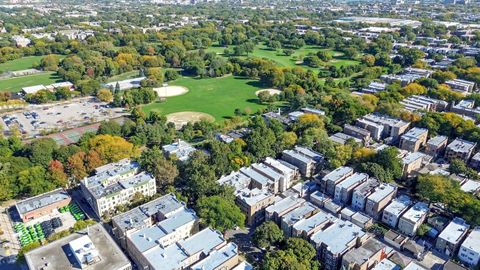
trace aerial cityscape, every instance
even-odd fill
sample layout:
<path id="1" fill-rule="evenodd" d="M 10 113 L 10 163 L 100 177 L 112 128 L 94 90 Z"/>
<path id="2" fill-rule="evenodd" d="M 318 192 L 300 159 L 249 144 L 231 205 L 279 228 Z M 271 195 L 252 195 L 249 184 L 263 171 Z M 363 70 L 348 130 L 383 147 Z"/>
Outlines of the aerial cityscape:
<path id="1" fill-rule="evenodd" d="M 427 270 L 480 270 L 480 0 L 52 0 L 0 0 L 0 270 Z"/>

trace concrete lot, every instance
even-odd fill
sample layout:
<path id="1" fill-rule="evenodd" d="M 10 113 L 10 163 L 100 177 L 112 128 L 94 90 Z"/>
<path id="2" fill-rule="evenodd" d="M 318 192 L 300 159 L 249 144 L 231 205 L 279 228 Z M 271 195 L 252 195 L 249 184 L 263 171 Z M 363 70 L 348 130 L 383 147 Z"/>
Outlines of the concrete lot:
<path id="1" fill-rule="evenodd" d="M 54 104 L 35 105 L 31 105 L 22 110 L 1 115 L 0 120 L 0 125 L 5 126 L 4 131 L 8 134 L 9 130 L 15 127 L 22 133 L 25 138 L 29 138 L 37 136 L 44 132 L 55 131 L 60 131 L 89 124 L 123 116 L 125 113 L 123 108 L 111 108 L 104 102 L 100 102 L 92 97 L 88 97 Z"/>
<path id="2" fill-rule="evenodd" d="M 72 252 L 69 247 L 68 243 L 85 235 L 89 236 L 94 246 L 99 252 L 100 261 L 89 266 L 88 269 L 93 270 L 97 270 L 120 269 L 124 266 L 130 263 L 127 258 L 108 234 L 101 224 L 95 224 L 97 225 L 90 226 L 89 229 L 81 232 L 77 232 L 58 240 L 31 251 L 26 254 L 26 259 L 28 264 L 35 269 L 39 269 L 46 265 L 54 266 L 54 269 L 80 269 L 79 265 L 74 261 Z"/>

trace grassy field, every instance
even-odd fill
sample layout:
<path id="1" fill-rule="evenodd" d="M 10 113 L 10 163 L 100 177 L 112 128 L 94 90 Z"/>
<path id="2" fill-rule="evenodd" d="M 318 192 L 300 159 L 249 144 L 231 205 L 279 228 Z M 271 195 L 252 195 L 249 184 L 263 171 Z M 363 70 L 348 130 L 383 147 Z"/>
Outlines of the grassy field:
<path id="1" fill-rule="evenodd" d="M 257 81 L 230 76 L 225 77 L 201 79 L 183 77 L 169 84 L 187 87 L 190 91 L 184 95 L 167 98 L 167 101 L 153 103 L 143 107 L 144 112 L 157 111 L 163 114 L 186 111 L 203 112 L 211 115 L 218 121 L 233 116 L 236 108 L 243 110 L 249 108 L 253 113 L 264 106 L 259 104 L 255 92 L 263 87 Z"/>
<path id="2" fill-rule="evenodd" d="M 257 45 L 255 49 L 249 56 L 252 56 L 264 58 L 271 60 L 278 64 L 278 66 L 287 67 L 291 67 L 300 66 L 304 68 L 313 70 L 318 72 L 318 69 L 309 67 L 305 65 L 296 62 L 301 59 L 310 53 L 315 53 L 319 51 L 327 51 L 331 53 L 334 59 L 328 62 L 328 65 L 333 65 L 338 67 L 344 65 L 353 65 L 359 62 L 354 60 L 344 58 L 343 53 L 338 51 L 327 49 L 322 48 L 318 46 L 305 46 L 301 48 L 296 50 L 291 56 L 287 56 L 282 53 L 282 50 L 271 50 L 264 45 Z M 215 52 L 218 54 L 222 55 L 226 47 L 212 46 L 206 50 L 210 52 Z"/>
<path id="3" fill-rule="evenodd" d="M 57 82 L 61 81 L 61 78 L 56 75 L 55 72 L 46 72 L 44 73 L 32 75 L 12 78 L 0 80 L 0 92 L 19 92 L 23 86 L 24 87 L 42 84 L 46 85 Z"/>
<path id="4" fill-rule="evenodd" d="M 33 67 L 34 65 L 39 64 L 41 60 L 44 56 L 28 56 L 26 57 L 22 57 L 22 58 L 10 61 L 0 64 L 0 72 L 11 71 L 16 71 L 20 70 L 29 69 Z M 64 56 L 60 55 L 59 54 L 60 58 L 64 58 Z"/>
<path id="5" fill-rule="evenodd" d="M 109 78 L 108 78 L 107 82 L 112 82 L 117 81 L 130 79 L 134 78 L 139 77 L 139 71 L 137 70 L 132 70 L 134 71 L 130 71 L 117 75 L 113 76 Z"/>

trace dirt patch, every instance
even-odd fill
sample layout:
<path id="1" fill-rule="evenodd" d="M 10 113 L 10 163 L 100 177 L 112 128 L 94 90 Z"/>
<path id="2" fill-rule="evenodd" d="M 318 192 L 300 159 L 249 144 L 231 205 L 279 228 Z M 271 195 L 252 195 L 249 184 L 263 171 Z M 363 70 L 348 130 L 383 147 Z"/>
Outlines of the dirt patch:
<path id="1" fill-rule="evenodd" d="M 255 92 L 255 93 L 258 97 L 259 93 L 263 92 L 267 92 L 271 95 L 274 95 L 279 94 L 283 91 L 276 89 L 261 89 L 263 90 L 259 90 Z"/>
<path id="2" fill-rule="evenodd" d="M 202 120 L 213 121 L 215 120 L 215 118 L 209 114 L 201 112 L 197 112 L 185 111 L 187 112 L 182 112 L 172 113 L 167 115 L 167 121 L 170 122 L 174 123 L 176 128 L 179 129 L 184 125 L 190 122 L 194 123 Z"/>
<path id="3" fill-rule="evenodd" d="M 182 95 L 188 92 L 189 91 L 186 87 L 178 86 L 164 86 L 162 87 L 154 88 L 153 90 L 157 92 L 158 96 L 158 97 L 162 98 L 176 96 Z"/>

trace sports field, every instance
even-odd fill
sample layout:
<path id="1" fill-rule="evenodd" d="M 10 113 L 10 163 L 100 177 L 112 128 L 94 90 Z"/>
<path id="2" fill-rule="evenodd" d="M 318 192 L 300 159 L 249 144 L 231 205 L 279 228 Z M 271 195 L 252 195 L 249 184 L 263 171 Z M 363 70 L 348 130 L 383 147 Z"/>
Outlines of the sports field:
<path id="1" fill-rule="evenodd" d="M 61 78 L 54 72 L 46 72 L 43 73 L 31 75 L 0 80 L 0 92 L 19 92 L 23 86 L 24 87 L 42 84 L 46 85 L 57 82 L 61 81 Z"/>
<path id="2" fill-rule="evenodd" d="M 257 57 L 264 58 L 274 61 L 278 66 L 287 67 L 291 67 L 300 66 L 304 68 L 314 70 L 318 70 L 318 69 L 309 67 L 305 65 L 296 62 L 302 59 L 310 53 L 315 53 L 319 51 L 326 51 L 332 54 L 333 59 L 326 64 L 329 65 L 333 65 L 338 67 L 344 65 L 350 65 L 357 64 L 358 61 L 347 59 L 343 56 L 343 53 L 338 51 L 322 48 L 318 46 L 305 46 L 301 48 L 296 50 L 291 56 L 287 56 L 281 52 L 284 50 L 272 50 L 268 48 L 264 45 L 257 45 L 252 53 L 248 55 Z M 208 47 L 207 51 L 215 52 L 218 54 L 223 55 L 225 47 L 213 46 L 209 48 Z"/>
<path id="3" fill-rule="evenodd" d="M 197 112 L 206 113 L 212 116 L 218 121 L 233 116 L 236 108 L 243 110 L 247 109 L 253 113 L 265 106 L 258 103 L 258 99 L 255 94 L 256 91 L 262 88 L 257 81 L 231 76 L 225 77 L 217 78 L 199 79 L 184 77 L 169 83 L 169 85 L 176 85 L 186 87 L 189 91 L 183 95 L 167 98 L 163 101 L 159 101 L 144 106 L 143 109 L 146 113 L 153 111 L 159 112 L 165 115 L 178 112 Z"/>
<path id="4" fill-rule="evenodd" d="M 16 71 L 20 70 L 29 69 L 33 67 L 34 65 L 39 64 L 41 60 L 44 56 L 26 56 L 28 57 L 24 57 L 14 60 L 3 63 L 0 64 L 0 72 L 11 71 Z M 63 55 L 59 55 L 60 59 L 65 57 Z"/>

